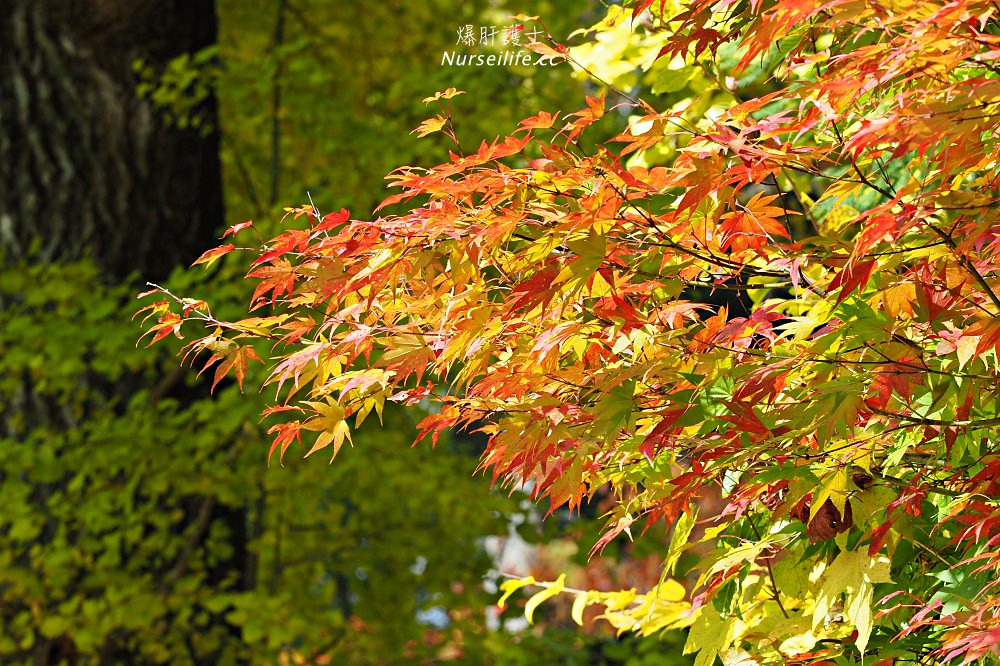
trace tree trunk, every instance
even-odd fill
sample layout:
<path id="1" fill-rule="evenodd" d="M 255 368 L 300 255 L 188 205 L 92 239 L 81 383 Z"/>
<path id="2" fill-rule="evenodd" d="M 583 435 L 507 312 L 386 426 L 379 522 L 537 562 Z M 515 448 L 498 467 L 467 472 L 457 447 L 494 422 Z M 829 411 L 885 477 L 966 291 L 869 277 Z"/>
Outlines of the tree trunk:
<path id="1" fill-rule="evenodd" d="M 210 123 L 208 132 L 178 126 L 138 94 L 134 64 L 141 60 L 158 72 L 170 59 L 213 45 L 217 30 L 214 3 L 204 0 L 2 0 L 0 15 L 0 68 L 0 245 L 7 261 L 92 258 L 111 276 L 122 278 L 136 270 L 145 278 L 162 278 L 177 263 L 189 263 L 209 242 L 222 221 L 222 202 L 214 101 L 209 97 L 197 112 Z"/>

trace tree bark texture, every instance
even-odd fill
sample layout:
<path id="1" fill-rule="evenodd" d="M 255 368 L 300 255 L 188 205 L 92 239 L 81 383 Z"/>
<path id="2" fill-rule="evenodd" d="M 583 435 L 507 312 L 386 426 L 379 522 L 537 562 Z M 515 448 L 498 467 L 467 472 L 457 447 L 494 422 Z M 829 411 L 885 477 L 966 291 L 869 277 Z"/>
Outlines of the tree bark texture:
<path id="1" fill-rule="evenodd" d="M 214 44 L 217 29 L 214 3 L 206 0 L 0 0 L 0 248 L 6 261 L 92 258 L 112 277 L 122 278 L 137 270 L 143 278 L 163 278 L 177 263 L 189 263 L 209 243 L 223 220 L 219 157 L 214 102 L 210 99 L 199 113 L 210 121 L 211 132 L 180 128 L 137 92 L 138 78 L 133 65 L 140 59 L 158 71 L 173 58 Z"/>

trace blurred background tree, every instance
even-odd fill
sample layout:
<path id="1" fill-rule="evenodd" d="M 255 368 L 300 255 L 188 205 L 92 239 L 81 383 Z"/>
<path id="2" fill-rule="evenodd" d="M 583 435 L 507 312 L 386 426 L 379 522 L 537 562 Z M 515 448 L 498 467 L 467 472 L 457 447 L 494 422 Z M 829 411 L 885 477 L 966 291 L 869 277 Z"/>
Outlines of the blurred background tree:
<path id="1" fill-rule="evenodd" d="M 0 504 L 0 662 L 14 664 L 426 664 L 677 664 L 676 643 L 631 643 L 559 629 L 566 619 L 553 616 L 539 630 L 515 635 L 486 629 L 486 608 L 496 600 L 481 585 L 491 565 L 482 541 L 507 532 L 515 515 L 532 532 L 521 498 L 489 495 L 489 480 L 475 476 L 477 442 L 456 437 L 437 448 L 412 447 L 415 415 L 387 410 L 384 427 L 367 427 L 333 465 L 288 456 L 287 467 L 266 467 L 267 425 L 256 420 L 263 404 L 241 397 L 237 386 L 223 382 L 214 394 L 161 351 L 136 350 L 132 297 L 141 280 L 163 280 L 178 292 L 238 303 L 247 299 L 237 267 L 224 262 L 207 276 L 182 270 L 228 225 L 253 217 L 259 226 L 278 223 L 282 208 L 310 196 L 325 210 L 348 206 L 362 217 L 383 197 L 382 177 L 397 165 L 437 162 L 445 149 L 409 134 L 428 114 L 420 99 L 450 85 L 468 91 L 456 124 L 463 146 L 503 133 L 527 114 L 579 106 L 581 84 L 566 67 L 442 67 L 442 52 L 455 49 L 460 26 L 508 26 L 517 11 L 541 15 L 556 36 L 595 21 L 603 11 L 587 0 L 542 0 L 525 7 L 503 2 L 347 3 L 312 0 L 270 0 L 257 2 L 184 0 L 14 0 L 0 18 L 0 126 L 0 189 Z M 576 522 L 572 532 L 589 548 L 587 523 Z M 251 374 L 245 391 L 256 394 L 260 375 Z"/>

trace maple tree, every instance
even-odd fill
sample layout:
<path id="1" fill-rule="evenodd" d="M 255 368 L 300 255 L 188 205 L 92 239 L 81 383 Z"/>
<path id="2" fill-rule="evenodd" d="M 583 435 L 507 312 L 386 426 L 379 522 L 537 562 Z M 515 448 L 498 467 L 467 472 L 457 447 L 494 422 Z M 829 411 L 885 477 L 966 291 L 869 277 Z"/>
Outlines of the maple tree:
<path id="1" fill-rule="evenodd" d="M 1000 532 L 997 380 L 1000 363 L 1000 222 L 997 218 L 1000 13 L 989 1 L 642 0 L 612 11 L 595 40 L 625 26 L 643 52 L 641 69 L 683 86 L 697 76 L 712 83 L 711 106 L 675 99 L 663 108 L 618 90 L 615 109 L 631 113 L 627 127 L 609 143 L 591 142 L 587 131 L 612 115 L 602 94 L 574 114 L 540 111 L 503 138 L 463 151 L 452 128 L 455 89 L 426 99 L 441 112 L 415 131 L 452 140 L 449 160 L 430 168 L 404 167 L 389 175 L 393 189 L 375 220 L 352 219 L 346 210 L 323 215 L 312 203 L 288 211 L 306 222 L 264 242 L 249 223 L 230 228 L 224 245 L 196 261 L 207 264 L 238 248 L 250 253 L 254 317 L 224 322 L 205 303 L 153 288 L 162 298 L 146 307 L 153 342 L 203 324 L 186 351 L 242 381 L 249 361 L 270 348 L 270 383 L 277 389 L 271 453 L 280 459 L 294 442 L 335 457 L 353 428 L 389 402 L 437 406 L 420 426 L 431 441 L 450 429 L 473 428 L 490 436 L 481 465 L 498 483 L 528 483 L 536 497 L 573 510 L 603 487 L 617 499 L 595 551 L 638 528 L 672 530 L 661 583 L 647 592 L 566 591 L 564 582 L 511 581 L 505 592 L 539 584 L 525 613 L 559 593 L 575 595 L 574 619 L 594 604 L 616 628 L 647 634 L 684 626 L 697 664 L 967 663 L 995 659 L 1000 638 Z M 533 47 L 597 73 L 553 41 Z M 712 551 L 678 571 L 684 553 L 700 538 Z M 721 509 L 699 518 L 702 497 L 721 491 Z"/>

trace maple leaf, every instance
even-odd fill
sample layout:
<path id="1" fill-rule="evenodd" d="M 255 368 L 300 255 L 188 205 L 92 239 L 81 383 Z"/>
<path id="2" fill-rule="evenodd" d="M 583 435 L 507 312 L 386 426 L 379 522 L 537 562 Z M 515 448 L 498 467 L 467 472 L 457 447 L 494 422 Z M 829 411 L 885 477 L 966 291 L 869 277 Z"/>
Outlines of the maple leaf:
<path id="1" fill-rule="evenodd" d="M 296 440 L 301 443 L 301 426 L 300 421 L 295 421 L 279 423 L 273 426 L 268 430 L 268 434 L 274 434 L 275 436 L 269 449 L 268 460 L 270 460 L 276 450 L 279 450 L 279 462 L 283 457 L 291 443 Z"/>
<path id="2" fill-rule="evenodd" d="M 242 346 L 229 344 L 223 352 L 218 352 L 209 358 L 199 375 L 206 369 L 215 363 L 219 362 L 212 383 L 211 388 L 212 392 L 224 376 L 232 369 L 241 392 L 243 391 L 243 382 L 248 368 L 249 360 L 263 362 L 252 345 Z"/>
<path id="3" fill-rule="evenodd" d="M 208 269 L 214 262 L 235 249 L 235 246 L 231 244 L 226 244 L 207 251 L 197 258 L 191 265 L 205 264 Z"/>
<path id="4" fill-rule="evenodd" d="M 465 94 L 465 91 L 458 90 L 454 87 L 450 87 L 445 90 L 437 92 L 432 96 L 423 98 L 422 103 L 427 104 L 442 99 L 450 99 L 461 94 Z"/>
<path id="5" fill-rule="evenodd" d="M 298 274 L 289 261 L 282 259 L 274 259 L 271 266 L 261 266 L 250 272 L 246 277 L 261 279 L 253 292 L 252 302 L 262 305 L 266 303 L 265 295 L 270 291 L 272 304 L 282 295 L 291 294 L 298 279 Z"/>
<path id="6" fill-rule="evenodd" d="M 731 249 L 735 254 L 747 249 L 757 249 L 769 244 L 775 244 L 777 237 L 791 239 L 783 223 L 776 218 L 785 214 L 784 209 L 768 205 L 776 199 L 777 195 L 766 196 L 758 194 L 744 205 L 734 201 L 737 210 L 722 214 L 719 230 L 722 235 L 721 246 L 723 250 Z"/>
<path id="7" fill-rule="evenodd" d="M 540 111 L 537 115 L 524 119 L 519 123 L 519 127 L 526 130 L 537 129 L 546 129 L 551 127 L 558 118 L 559 113 L 553 114 L 544 111 Z"/>
<path id="8" fill-rule="evenodd" d="M 856 289 L 863 290 L 871 276 L 877 262 L 873 260 L 855 262 L 849 262 L 846 267 L 835 275 L 829 286 L 830 291 L 840 289 L 836 302 L 840 303 Z"/>
<path id="9" fill-rule="evenodd" d="M 326 402 L 304 401 L 303 404 L 315 410 L 316 416 L 302 423 L 301 429 L 306 430 L 319 431 L 319 435 L 313 445 L 306 454 L 307 457 L 331 445 L 332 445 L 331 463 L 336 456 L 345 440 L 352 441 L 350 429 L 345 419 L 345 410 L 336 402 L 331 400 Z"/>
<path id="10" fill-rule="evenodd" d="M 435 132 L 441 131 L 449 120 L 445 115 L 438 115 L 434 117 L 426 120 L 410 133 L 417 133 L 418 137 L 423 137 Z"/>
<path id="11" fill-rule="evenodd" d="M 222 238 L 225 238 L 230 235 L 234 235 L 238 233 L 244 229 L 253 227 L 253 220 L 247 220 L 247 221 L 230 226 L 223 234 Z"/>
<path id="12" fill-rule="evenodd" d="M 812 617 L 813 630 L 817 629 L 826 621 L 834 600 L 844 593 L 848 596 L 844 609 L 845 616 L 857 630 L 856 646 L 863 655 L 867 647 L 873 627 L 872 607 L 874 584 L 891 582 L 888 559 L 883 556 L 870 557 L 866 552 L 844 550 L 840 553 L 825 571 L 823 581 Z"/>

